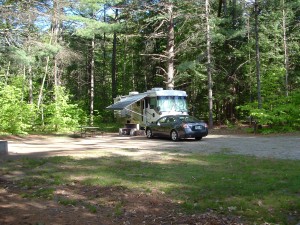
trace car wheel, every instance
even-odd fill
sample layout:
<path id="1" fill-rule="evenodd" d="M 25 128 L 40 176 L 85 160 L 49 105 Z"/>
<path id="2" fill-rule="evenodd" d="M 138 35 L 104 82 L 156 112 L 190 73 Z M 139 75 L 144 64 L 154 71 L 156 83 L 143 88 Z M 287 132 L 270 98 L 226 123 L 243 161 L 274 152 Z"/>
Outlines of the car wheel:
<path id="1" fill-rule="evenodd" d="M 151 129 L 147 129 L 146 132 L 147 139 L 148 137 L 149 139 L 153 137 L 153 134 Z"/>
<path id="2" fill-rule="evenodd" d="M 178 141 L 179 139 L 179 138 L 178 134 L 176 130 L 172 130 L 171 132 L 171 136 L 170 134 L 172 141 Z"/>
<path id="3" fill-rule="evenodd" d="M 202 138 L 203 137 L 195 137 L 195 140 L 200 141 Z"/>

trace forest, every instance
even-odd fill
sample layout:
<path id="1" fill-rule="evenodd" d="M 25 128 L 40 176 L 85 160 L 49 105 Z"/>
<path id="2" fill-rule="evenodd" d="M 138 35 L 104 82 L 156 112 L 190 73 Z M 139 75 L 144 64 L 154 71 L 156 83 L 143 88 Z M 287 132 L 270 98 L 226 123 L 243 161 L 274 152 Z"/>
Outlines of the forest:
<path id="1" fill-rule="evenodd" d="M 0 134 L 24 134 L 32 132 L 61 132 L 68 131 L 83 124 L 96 125 L 109 122 L 115 123 L 114 113 L 106 109 L 118 95 L 126 95 L 131 91 L 144 92 L 154 87 L 187 91 L 188 97 L 189 113 L 206 121 L 210 127 L 222 124 L 229 125 L 253 121 L 273 131 L 286 132 L 299 130 L 300 126 L 300 0 L 17 0 L 0 0 Z"/>

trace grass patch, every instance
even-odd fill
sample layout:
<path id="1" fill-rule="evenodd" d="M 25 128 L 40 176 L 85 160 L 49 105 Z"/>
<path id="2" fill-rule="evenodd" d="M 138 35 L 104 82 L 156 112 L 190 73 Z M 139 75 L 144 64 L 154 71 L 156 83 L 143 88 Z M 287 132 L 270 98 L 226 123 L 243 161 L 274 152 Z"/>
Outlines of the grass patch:
<path id="1" fill-rule="evenodd" d="M 42 187 L 35 190 L 31 190 L 27 192 L 25 192 L 22 194 L 20 195 L 24 198 L 36 198 L 51 199 L 53 198 L 54 188 L 42 188 Z"/>
<path id="2" fill-rule="evenodd" d="M 76 206 L 78 202 L 77 200 L 65 198 L 60 197 L 58 200 L 58 203 L 62 205 L 69 206 Z"/>
<path id="3" fill-rule="evenodd" d="M 15 185 L 19 186 L 23 193 L 23 197 L 52 199 L 55 188 L 62 184 L 71 185 L 75 182 L 85 186 L 120 186 L 133 190 L 138 189 L 148 193 L 155 189 L 165 193 L 168 197 L 181 204 L 184 210 L 190 213 L 204 212 L 208 210 L 213 210 L 220 214 L 240 216 L 248 222 L 261 224 L 265 222 L 277 224 L 295 224 L 300 221 L 300 165 L 299 161 L 288 160 L 260 159 L 254 157 L 223 154 L 203 155 L 197 154 L 172 156 L 172 160 L 168 159 L 162 163 L 136 161 L 125 157 L 106 157 L 83 159 L 75 159 L 68 157 L 54 157 L 39 159 L 30 159 L 26 158 L 7 161 L 0 165 L 0 176 L 9 175 L 14 178 Z M 78 204 L 77 200 L 60 199 L 60 204 L 71 205 Z M 122 214 L 123 204 L 115 205 L 115 215 Z M 96 212 L 96 206 L 87 202 L 83 204 L 92 212 Z M 15 171 L 22 171 L 22 176 L 13 175 Z"/>
<path id="4" fill-rule="evenodd" d="M 79 202 L 79 200 L 62 197 L 59 197 L 58 199 L 58 203 L 65 206 L 76 206 L 80 205 L 85 207 L 86 208 L 92 213 L 96 213 L 97 211 L 97 207 L 94 205 L 88 202 L 85 202 L 81 200 Z"/>

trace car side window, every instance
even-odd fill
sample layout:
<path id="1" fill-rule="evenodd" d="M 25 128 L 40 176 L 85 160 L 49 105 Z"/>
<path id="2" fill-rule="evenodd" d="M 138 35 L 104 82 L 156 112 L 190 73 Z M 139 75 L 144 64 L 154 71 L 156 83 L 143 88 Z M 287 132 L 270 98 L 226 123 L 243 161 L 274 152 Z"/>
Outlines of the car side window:
<path id="1" fill-rule="evenodd" d="M 186 117 L 180 117 L 179 119 L 181 120 L 179 121 L 186 122 Z"/>
<path id="2" fill-rule="evenodd" d="M 160 124 L 168 122 L 167 121 L 167 117 L 164 117 L 162 118 L 158 121 Z"/>
<path id="3" fill-rule="evenodd" d="M 167 122 L 170 123 L 171 123 L 175 122 L 175 118 L 173 117 L 169 117 Z"/>

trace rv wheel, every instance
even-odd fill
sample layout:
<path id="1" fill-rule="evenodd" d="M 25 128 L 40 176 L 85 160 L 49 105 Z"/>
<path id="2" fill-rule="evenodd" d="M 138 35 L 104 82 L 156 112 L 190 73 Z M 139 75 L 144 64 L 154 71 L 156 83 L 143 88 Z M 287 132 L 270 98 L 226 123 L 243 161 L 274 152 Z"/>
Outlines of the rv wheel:
<path id="1" fill-rule="evenodd" d="M 151 129 L 147 129 L 146 132 L 147 139 L 148 137 L 149 139 L 153 137 L 152 130 Z"/>

